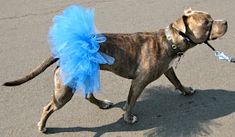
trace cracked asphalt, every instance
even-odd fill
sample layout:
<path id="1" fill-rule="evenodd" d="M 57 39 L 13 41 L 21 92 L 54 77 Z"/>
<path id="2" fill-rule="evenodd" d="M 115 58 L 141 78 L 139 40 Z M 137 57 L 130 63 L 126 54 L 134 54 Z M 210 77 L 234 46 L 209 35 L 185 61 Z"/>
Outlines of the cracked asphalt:
<path id="1" fill-rule="evenodd" d="M 213 53 L 207 46 L 202 44 L 188 51 L 181 60 L 177 67 L 176 72 L 179 78 L 184 85 L 194 87 L 197 91 L 195 95 L 188 97 L 184 97 L 175 91 L 173 87 L 164 76 L 149 85 L 139 99 L 135 107 L 134 113 L 138 116 L 139 120 L 137 124 L 131 125 L 125 124 L 122 119 L 123 112 L 121 108 L 126 99 L 131 81 L 117 76 L 109 72 L 101 72 L 101 77 L 102 91 L 95 95 L 101 99 L 108 99 L 115 103 L 114 107 L 108 110 L 101 110 L 85 100 L 81 94 L 76 94 L 69 103 L 50 117 L 47 124 L 48 130 L 47 134 L 38 133 L 36 126 L 41 114 L 42 108 L 48 103 L 51 98 L 53 87 L 53 71 L 55 66 L 51 67 L 38 77 L 23 85 L 9 88 L 0 86 L 0 137 L 92 137 L 135 137 L 206 137 L 233 137 L 235 133 L 235 64 L 219 61 L 214 57 Z M 38 1 L 34 0 L 9 0 L 0 2 L 0 83 L 17 78 L 26 74 L 43 61 L 50 53 L 47 38 L 48 31 L 52 22 L 52 18 L 67 6 L 75 3 L 79 3 L 84 6 L 95 7 L 95 13 L 96 25 L 100 32 L 123 32 L 156 31 L 161 28 L 165 27 L 178 18 L 183 14 L 183 10 L 189 7 L 196 10 L 202 10 L 210 13 L 214 19 L 228 19 L 229 27 L 227 34 L 222 38 L 215 41 L 211 42 L 215 48 L 230 55 L 235 55 L 234 41 L 235 37 L 235 18 L 234 9 L 235 1 L 231 0 L 157 0 L 120 0 L 116 1 L 112 0 L 42 0 Z"/>

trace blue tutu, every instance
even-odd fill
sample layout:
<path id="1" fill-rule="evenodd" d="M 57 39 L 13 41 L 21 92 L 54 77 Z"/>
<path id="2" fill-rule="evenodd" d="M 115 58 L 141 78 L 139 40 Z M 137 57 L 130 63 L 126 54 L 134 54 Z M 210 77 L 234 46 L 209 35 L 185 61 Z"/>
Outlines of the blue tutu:
<path id="1" fill-rule="evenodd" d="M 54 58 L 59 58 L 58 66 L 60 66 L 61 72 L 61 77 L 64 84 L 67 85 L 73 89 L 73 92 L 78 91 L 82 91 L 84 95 L 91 93 L 100 89 L 99 69 L 99 64 L 113 64 L 114 60 L 113 58 L 103 53 L 99 52 L 99 43 L 105 42 L 106 38 L 102 35 L 97 33 L 95 29 L 94 18 L 94 9 L 87 9 L 78 5 L 72 5 L 67 8 L 59 15 L 55 16 L 53 20 L 53 24 L 49 32 L 49 40 L 51 47 L 51 51 Z"/>

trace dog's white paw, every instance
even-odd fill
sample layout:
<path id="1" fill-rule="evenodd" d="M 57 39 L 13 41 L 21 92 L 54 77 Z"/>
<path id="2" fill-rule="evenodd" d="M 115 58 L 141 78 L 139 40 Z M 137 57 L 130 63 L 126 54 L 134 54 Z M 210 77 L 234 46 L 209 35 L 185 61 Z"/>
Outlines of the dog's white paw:
<path id="1" fill-rule="evenodd" d="M 126 113 L 122 116 L 124 117 L 124 121 L 129 124 L 133 124 L 137 122 L 138 120 L 138 119 L 135 115 L 131 114 L 126 114 Z"/>
<path id="2" fill-rule="evenodd" d="M 37 127 L 38 125 L 38 131 L 44 133 L 48 130 L 44 127 L 43 128 L 41 122 L 38 122 Z"/>
<path id="3" fill-rule="evenodd" d="M 108 109 L 112 107 L 113 105 L 113 103 L 112 102 L 108 100 L 104 100 L 104 102 L 103 100 L 99 107 L 101 109 Z"/>
<path id="4" fill-rule="evenodd" d="M 185 87 L 185 90 L 181 93 L 185 96 L 192 95 L 195 93 L 195 89 L 191 87 Z"/>
<path id="5" fill-rule="evenodd" d="M 196 90 L 191 87 L 186 87 L 182 90 L 178 89 L 175 90 L 181 92 L 182 95 L 187 96 L 193 95 L 196 91 Z"/>
<path id="6" fill-rule="evenodd" d="M 45 133 L 47 130 L 45 127 L 43 128 L 38 128 L 39 132 Z"/>
<path id="7" fill-rule="evenodd" d="M 39 121 L 37 124 L 38 128 L 39 127 L 41 126 L 41 122 Z"/>

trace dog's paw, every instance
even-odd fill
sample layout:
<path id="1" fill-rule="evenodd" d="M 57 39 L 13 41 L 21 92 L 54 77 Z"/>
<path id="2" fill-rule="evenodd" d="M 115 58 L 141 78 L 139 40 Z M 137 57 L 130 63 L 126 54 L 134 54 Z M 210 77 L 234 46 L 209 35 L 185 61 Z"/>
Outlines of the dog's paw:
<path id="1" fill-rule="evenodd" d="M 38 131 L 44 133 L 48 130 L 44 127 L 43 128 L 41 122 L 38 122 L 37 127 L 38 125 Z"/>
<path id="2" fill-rule="evenodd" d="M 133 124 L 137 122 L 138 120 L 136 116 L 132 114 L 127 114 L 126 112 L 123 116 L 125 122 L 129 124 Z"/>
<path id="3" fill-rule="evenodd" d="M 40 128 L 39 126 L 38 131 L 42 133 L 46 133 L 47 129 L 44 127 L 45 128 Z"/>
<path id="4" fill-rule="evenodd" d="M 102 109 L 108 109 L 112 107 L 113 105 L 113 103 L 112 102 L 108 100 L 106 100 L 102 101 L 99 105 L 99 108 Z"/>
<path id="5" fill-rule="evenodd" d="M 191 87 L 185 87 L 183 91 L 182 90 L 182 95 L 187 96 L 193 95 L 195 93 L 195 89 L 194 89 Z"/>

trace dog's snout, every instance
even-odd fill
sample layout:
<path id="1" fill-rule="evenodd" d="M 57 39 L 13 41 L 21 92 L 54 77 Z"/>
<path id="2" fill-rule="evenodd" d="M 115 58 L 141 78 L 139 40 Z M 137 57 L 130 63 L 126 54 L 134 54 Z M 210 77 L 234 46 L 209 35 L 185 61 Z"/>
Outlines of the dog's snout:
<path id="1" fill-rule="evenodd" d="M 222 25 L 224 29 L 224 33 L 226 33 L 228 28 L 228 24 L 227 20 L 223 20 L 222 23 Z"/>
<path id="2" fill-rule="evenodd" d="M 220 23 L 218 24 L 228 25 L 228 24 L 227 20 L 214 20 L 214 22 Z"/>
<path id="3" fill-rule="evenodd" d="M 228 24 L 228 23 L 225 19 L 222 23 L 227 26 Z"/>
<path id="4" fill-rule="evenodd" d="M 219 20 L 219 22 L 218 23 L 222 25 L 227 27 L 228 25 L 228 24 L 227 20 Z"/>
<path id="5" fill-rule="evenodd" d="M 226 33 L 228 28 L 228 21 L 227 23 L 226 19 L 224 23 L 225 29 L 224 33 Z"/>

